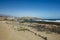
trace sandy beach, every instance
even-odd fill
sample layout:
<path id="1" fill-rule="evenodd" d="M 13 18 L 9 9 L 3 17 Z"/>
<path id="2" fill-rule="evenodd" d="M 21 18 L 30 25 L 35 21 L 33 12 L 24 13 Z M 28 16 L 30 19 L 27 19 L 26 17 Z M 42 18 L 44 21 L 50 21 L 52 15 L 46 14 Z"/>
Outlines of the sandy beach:
<path id="1" fill-rule="evenodd" d="M 19 31 L 13 29 L 18 27 L 18 25 L 11 24 L 7 24 L 6 21 L 0 21 L 0 40 L 46 40 L 42 38 L 29 31 L 24 31 L 26 32 L 23 31 Z M 47 38 L 47 40 L 60 40 L 60 34 L 56 34 L 54 33 L 48 34 L 44 32 L 39 32 L 35 29 L 34 28 L 26 27 L 27 28 L 34 32 L 39 34 L 44 37 L 46 36 Z"/>
<path id="2" fill-rule="evenodd" d="M 12 27 L 12 25 L 7 24 L 3 22 L 0 22 L 0 40 L 43 40 L 43 39 L 39 37 L 28 31 L 23 32 L 25 31 L 14 31 Z"/>

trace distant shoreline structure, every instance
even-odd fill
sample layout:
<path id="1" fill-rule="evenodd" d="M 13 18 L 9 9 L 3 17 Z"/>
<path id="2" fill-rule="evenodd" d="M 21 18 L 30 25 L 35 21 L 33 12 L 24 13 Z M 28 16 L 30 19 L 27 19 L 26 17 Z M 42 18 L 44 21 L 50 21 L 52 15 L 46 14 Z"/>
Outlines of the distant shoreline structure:
<path id="1" fill-rule="evenodd" d="M 12 18 L 13 19 L 19 19 L 20 18 L 25 19 L 23 18 L 27 19 L 32 19 L 32 22 L 35 21 L 40 22 L 38 21 L 49 22 L 60 22 L 60 19 L 46 19 L 34 17 L 19 17 L 9 16 L 1 14 L 0 13 L 0 17 L 4 17 L 5 18 L 6 17 L 10 19 Z M 34 20 L 33 21 L 33 19 L 34 19 Z M 30 21 L 31 21 L 31 20 L 30 20 Z"/>

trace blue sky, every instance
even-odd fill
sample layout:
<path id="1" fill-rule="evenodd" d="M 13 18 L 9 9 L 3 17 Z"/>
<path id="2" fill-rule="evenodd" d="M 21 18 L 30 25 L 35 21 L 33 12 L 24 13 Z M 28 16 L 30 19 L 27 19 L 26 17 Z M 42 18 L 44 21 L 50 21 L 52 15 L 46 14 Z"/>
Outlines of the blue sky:
<path id="1" fill-rule="evenodd" d="M 37 17 L 42 18 L 60 18 L 60 1 L 58 0 L 0 0 L 0 14 L 4 14 L 9 15 L 20 17 L 25 16 Z"/>

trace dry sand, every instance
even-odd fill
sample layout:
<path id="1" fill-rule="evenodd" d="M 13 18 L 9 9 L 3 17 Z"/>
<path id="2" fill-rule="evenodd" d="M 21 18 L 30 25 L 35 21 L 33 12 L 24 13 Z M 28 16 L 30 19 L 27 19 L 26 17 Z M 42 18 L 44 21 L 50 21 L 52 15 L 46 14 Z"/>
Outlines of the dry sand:
<path id="1" fill-rule="evenodd" d="M 5 21 L 3 21 L 1 22 L 0 20 L 0 40 L 45 40 L 43 38 L 39 37 L 36 35 L 35 35 L 32 33 L 28 31 L 24 31 L 26 32 L 22 31 L 17 31 L 13 29 L 13 24 L 6 24 Z M 31 30 L 45 37 L 46 35 L 48 39 L 49 40 L 60 40 L 60 34 L 52 33 L 48 34 L 44 32 L 39 32 L 35 29 L 33 28 L 29 28 Z M 14 25 L 14 27 L 17 27 L 17 25 Z M 27 28 L 29 27 L 25 27 Z"/>
<path id="2" fill-rule="evenodd" d="M 41 38 L 28 31 L 24 31 L 26 32 L 22 31 L 17 31 L 13 30 L 12 26 L 8 24 L 7 24 L 3 21 L 4 22 L 0 22 L 0 40 L 45 40 Z"/>

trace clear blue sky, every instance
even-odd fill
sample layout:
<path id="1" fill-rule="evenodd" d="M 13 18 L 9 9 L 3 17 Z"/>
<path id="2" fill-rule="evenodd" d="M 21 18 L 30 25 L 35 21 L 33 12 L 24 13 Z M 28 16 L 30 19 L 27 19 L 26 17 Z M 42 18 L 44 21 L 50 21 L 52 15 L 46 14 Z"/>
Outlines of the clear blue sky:
<path id="1" fill-rule="evenodd" d="M 15 16 L 19 17 L 24 16 L 29 16 L 33 17 L 46 18 L 60 18 L 60 1 L 58 0 L 0 0 L 0 14 L 3 14 Z"/>

